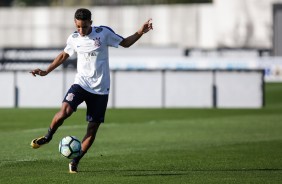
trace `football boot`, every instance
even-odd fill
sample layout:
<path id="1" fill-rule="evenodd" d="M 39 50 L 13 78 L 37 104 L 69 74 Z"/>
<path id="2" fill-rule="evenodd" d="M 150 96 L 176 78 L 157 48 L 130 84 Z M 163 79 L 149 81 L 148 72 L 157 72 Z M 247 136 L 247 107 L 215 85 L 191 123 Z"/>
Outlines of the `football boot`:
<path id="1" fill-rule="evenodd" d="M 36 149 L 43 145 L 48 143 L 50 141 L 44 136 L 37 138 L 32 140 L 31 143 L 31 147 L 34 149 Z"/>
<path id="2" fill-rule="evenodd" d="M 69 173 L 76 173 L 78 172 L 77 168 L 78 170 L 78 164 L 74 163 L 75 162 L 70 162 L 69 165 Z"/>

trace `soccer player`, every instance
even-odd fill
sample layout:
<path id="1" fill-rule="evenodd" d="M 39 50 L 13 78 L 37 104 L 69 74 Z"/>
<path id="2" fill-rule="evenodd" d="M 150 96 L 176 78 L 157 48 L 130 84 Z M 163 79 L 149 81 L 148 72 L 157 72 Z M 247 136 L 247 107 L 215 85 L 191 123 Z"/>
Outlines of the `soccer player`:
<path id="1" fill-rule="evenodd" d="M 116 47 L 120 46 L 128 48 L 132 45 L 144 34 L 153 29 L 151 18 L 143 24 L 137 32 L 128 37 L 124 38 L 114 32 L 111 28 L 104 26 L 92 26 L 91 12 L 87 9 L 81 8 L 76 10 L 74 17 L 74 22 L 77 30 L 68 37 L 65 49 L 53 60 L 46 70 L 42 70 L 38 68 L 29 72 L 34 76 L 45 76 L 48 74 L 60 65 L 76 52 L 77 54 L 77 73 L 75 77 L 74 83 L 67 92 L 62 103 L 61 109 L 54 116 L 46 135 L 32 140 L 31 145 L 34 150 L 51 141 L 52 137 L 56 131 L 71 114 L 76 111 L 78 107 L 84 100 L 87 106 L 86 120 L 88 121 L 87 131 L 82 141 L 82 151 L 80 155 L 72 160 L 69 164 L 69 173 L 76 173 L 80 159 L 85 155 L 93 143 L 100 124 L 104 122 L 105 114 L 108 100 L 108 96 L 110 89 L 110 78 L 108 46 Z"/>

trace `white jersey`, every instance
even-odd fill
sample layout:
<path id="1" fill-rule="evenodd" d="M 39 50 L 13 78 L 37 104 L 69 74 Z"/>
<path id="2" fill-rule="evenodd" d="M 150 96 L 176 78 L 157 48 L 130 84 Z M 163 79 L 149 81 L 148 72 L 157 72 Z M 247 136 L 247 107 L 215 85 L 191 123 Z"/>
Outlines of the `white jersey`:
<path id="1" fill-rule="evenodd" d="M 77 72 L 74 83 L 79 85 L 87 91 L 91 93 L 98 94 L 109 94 L 110 86 L 110 76 L 109 61 L 108 46 L 117 47 L 123 39 L 122 37 L 116 34 L 109 27 L 101 26 L 99 27 L 92 27 L 92 31 L 90 34 L 83 37 L 77 32 L 75 32 L 69 36 L 67 40 L 67 44 L 64 51 L 71 56 L 76 52 L 77 54 Z"/>

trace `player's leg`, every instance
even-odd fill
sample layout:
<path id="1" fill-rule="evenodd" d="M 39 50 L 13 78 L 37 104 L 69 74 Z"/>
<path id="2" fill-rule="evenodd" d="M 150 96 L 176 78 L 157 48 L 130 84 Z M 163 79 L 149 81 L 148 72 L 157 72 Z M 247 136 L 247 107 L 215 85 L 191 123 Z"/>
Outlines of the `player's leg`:
<path id="1" fill-rule="evenodd" d="M 105 114 L 107 106 L 108 99 L 108 95 L 100 95 L 90 94 L 85 101 L 87 105 L 87 117 L 88 125 L 86 133 L 82 141 L 82 151 L 80 155 L 72 160 L 69 165 L 70 173 L 76 173 L 77 171 L 77 167 L 80 160 L 86 153 L 92 145 L 95 140 L 97 132 L 99 128 L 100 124 L 104 122 Z"/>
<path id="2" fill-rule="evenodd" d="M 60 111 L 55 114 L 46 135 L 33 140 L 32 140 L 31 144 L 32 148 L 38 148 L 42 145 L 46 144 L 47 143 L 52 139 L 53 135 L 59 127 L 63 124 L 64 120 L 68 118 L 75 111 L 76 111 L 78 105 L 82 103 L 84 100 L 84 91 L 79 85 L 75 84 L 76 85 L 72 85 L 65 97 L 62 104 Z"/>
<path id="3" fill-rule="evenodd" d="M 64 102 L 63 102 L 62 106 L 59 112 L 57 112 L 53 118 L 52 122 L 51 122 L 50 126 L 46 135 L 32 140 L 31 144 L 32 148 L 38 148 L 41 146 L 50 142 L 52 138 L 54 133 L 55 133 L 58 128 L 59 127 L 63 124 L 64 120 L 68 118 L 73 112 L 73 111 L 71 107 L 68 103 Z"/>
<path id="4" fill-rule="evenodd" d="M 63 124 L 64 120 L 68 118 L 73 112 L 73 110 L 69 103 L 65 102 L 63 102 L 62 106 L 60 111 L 55 114 L 48 130 L 48 132 L 45 136 L 48 141 L 50 141 L 52 139 L 53 135 L 59 127 Z"/>
<path id="5" fill-rule="evenodd" d="M 89 122 L 86 133 L 82 141 L 82 150 L 80 155 L 72 160 L 69 164 L 69 169 L 70 173 L 76 173 L 77 171 L 78 164 L 81 158 L 86 154 L 88 150 L 92 145 L 94 141 L 99 127 L 101 123 L 99 123 Z"/>
<path id="6" fill-rule="evenodd" d="M 99 127 L 101 123 L 89 122 L 88 125 L 87 129 L 86 134 L 83 139 L 82 142 L 82 149 L 85 153 L 90 148 L 94 141 Z"/>

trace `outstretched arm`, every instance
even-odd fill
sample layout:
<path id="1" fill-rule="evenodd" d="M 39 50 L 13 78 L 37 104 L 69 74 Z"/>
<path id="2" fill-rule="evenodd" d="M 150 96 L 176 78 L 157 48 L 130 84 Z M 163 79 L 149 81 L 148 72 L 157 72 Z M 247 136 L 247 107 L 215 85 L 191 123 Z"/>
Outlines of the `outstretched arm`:
<path id="1" fill-rule="evenodd" d="M 120 45 L 123 47 L 129 47 L 135 43 L 139 38 L 141 38 L 142 35 L 153 29 L 153 26 L 151 20 L 152 22 L 152 19 L 148 19 L 150 20 L 146 21 L 138 31 L 132 35 L 126 38 L 122 41 L 121 41 Z"/>
<path id="2" fill-rule="evenodd" d="M 46 70 L 42 70 L 38 68 L 34 70 L 30 71 L 31 74 L 36 77 L 36 75 L 45 76 L 56 68 L 64 62 L 69 56 L 68 54 L 63 51 L 63 52 L 60 53 L 49 66 Z"/>

